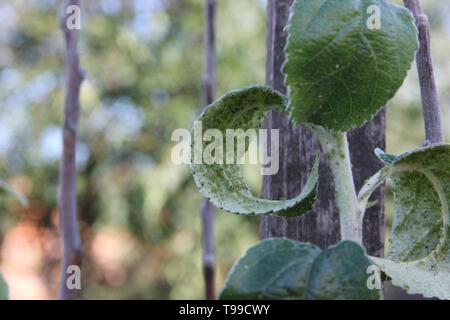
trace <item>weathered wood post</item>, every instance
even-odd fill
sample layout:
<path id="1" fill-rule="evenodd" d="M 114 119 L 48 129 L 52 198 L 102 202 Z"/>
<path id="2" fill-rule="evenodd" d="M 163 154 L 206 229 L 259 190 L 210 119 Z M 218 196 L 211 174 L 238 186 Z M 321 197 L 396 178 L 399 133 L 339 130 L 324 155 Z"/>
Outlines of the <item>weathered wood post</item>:
<path id="1" fill-rule="evenodd" d="M 305 182 L 316 155 L 320 148 L 313 133 L 302 127 L 297 128 L 283 115 L 272 111 L 265 123 L 266 129 L 280 129 L 280 169 L 277 175 L 263 177 L 263 197 L 274 199 L 291 198 L 297 195 Z M 261 221 L 261 239 L 272 237 L 286 237 L 300 241 L 310 242 L 324 248 L 339 241 L 339 220 L 334 197 L 334 187 L 330 173 L 329 165 L 326 155 L 321 156 L 318 200 L 313 211 L 301 217 L 289 219 L 285 219 L 273 216 L 263 217 Z M 284 76 L 281 71 L 281 67 L 285 59 L 284 49 L 286 42 L 287 34 L 285 30 L 289 17 L 289 10 L 293 0 L 268 0 L 267 23 L 267 49 L 266 84 L 285 94 L 287 90 L 284 84 Z M 384 109 L 372 121 L 361 128 L 350 133 L 349 138 L 355 183 L 358 187 L 381 167 L 381 163 L 376 158 L 373 151 L 376 147 L 385 149 L 385 114 Z M 367 211 L 364 221 L 364 244 L 371 255 L 382 256 L 384 248 L 384 187 L 374 193 L 373 199 L 379 199 L 378 204 Z"/>

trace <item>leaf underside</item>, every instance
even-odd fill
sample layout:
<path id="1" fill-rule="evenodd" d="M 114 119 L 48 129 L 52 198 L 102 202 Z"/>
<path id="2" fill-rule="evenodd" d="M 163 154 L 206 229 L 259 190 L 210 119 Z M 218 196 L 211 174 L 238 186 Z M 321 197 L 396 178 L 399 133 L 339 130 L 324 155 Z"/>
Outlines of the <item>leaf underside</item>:
<path id="1" fill-rule="evenodd" d="M 392 173 L 391 177 L 394 197 L 394 210 L 393 231 L 389 242 L 388 259 L 372 258 L 392 280 L 393 284 L 405 288 L 411 294 L 420 293 L 427 297 L 438 297 L 442 299 L 450 299 L 450 216 L 449 212 L 450 194 L 450 144 L 437 144 L 418 149 L 398 157 L 392 162 Z"/>
<path id="2" fill-rule="evenodd" d="M 248 250 L 244 256 L 238 260 L 231 270 L 225 283 L 219 295 L 219 299 L 299 299 L 304 300 L 345 299 L 379 299 L 379 291 L 367 289 L 367 267 L 372 263 L 365 255 L 362 247 L 354 242 L 350 241 L 344 241 L 323 251 L 316 246 L 308 243 L 302 243 L 288 239 L 276 238 L 262 241 Z"/>
<path id="3" fill-rule="evenodd" d="M 376 148 L 375 151 L 376 156 L 385 164 L 388 165 L 392 164 L 398 157 L 398 156 L 391 154 L 386 153 L 382 150 L 378 148 Z"/>
<path id="4" fill-rule="evenodd" d="M 311 210 L 315 201 L 317 189 L 319 157 L 317 158 L 310 174 L 300 194 L 295 198 L 283 201 L 263 199 L 254 196 L 244 181 L 241 173 L 239 164 L 195 164 L 193 159 L 191 169 L 196 183 L 202 194 L 207 198 L 217 207 L 232 213 L 252 215 L 273 214 L 285 217 L 295 217 Z M 253 86 L 240 90 L 232 91 L 207 107 L 197 120 L 201 121 L 203 133 L 209 129 L 218 129 L 225 138 L 227 129 L 241 129 L 245 131 L 249 129 L 259 129 L 267 111 L 274 110 L 284 113 L 287 100 L 285 96 L 280 94 L 269 87 Z M 204 141 L 203 145 L 193 143 L 192 152 L 193 158 L 197 147 L 204 151 Z M 193 130 L 194 141 L 196 140 L 195 126 Z M 248 148 L 249 144 L 246 139 L 245 152 Z M 225 142 L 223 155 L 227 153 Z M 238 153 L 237 159 L 243 155 Z"/>
<path id="5" fill-rule="evenodd" d="M 413 61 L 415 52 L 418 48 L 417 32 L 411 12 L 406 8 L 394 5 L 384 0 L 296 0 L 291 8 L 291 15 L 288 30 L 288 41 L 286 49 L 287 59 L 283 67 L 286 78 L 285 82 L 289 89 L 289 101 L 288 108 L 291 119 L 297 123 L 311 123 L 338 131 L 346 131 L 360 126 L 372 118 L 375 114 L 396 92 L 401 85 Z M 373 4 L 380 8 L 381 29 L 368 29 L 367 22 L 373 14 L 366 11 Z"/>

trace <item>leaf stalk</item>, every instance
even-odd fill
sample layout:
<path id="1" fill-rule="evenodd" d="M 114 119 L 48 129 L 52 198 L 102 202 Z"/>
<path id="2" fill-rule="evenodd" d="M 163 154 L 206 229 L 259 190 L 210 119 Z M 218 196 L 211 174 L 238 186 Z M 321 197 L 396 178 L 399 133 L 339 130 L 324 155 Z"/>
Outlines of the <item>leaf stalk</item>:
<path id="1" fill-rule="evenodd" d="M 355 189 L 351 165 L 349 149 L 346 133 L 338 132 L 325 129 L 319 126 L 310 126 L 321 144 L 322 148 L 330 162 L 332 176 L 334 180 L 336 205 L 337 205 L 340 219 L 341 237 L 342 240 L 352 240 L 362 245 L 362 220 L 363 216 L 362 211 L 359 205 Z"/>

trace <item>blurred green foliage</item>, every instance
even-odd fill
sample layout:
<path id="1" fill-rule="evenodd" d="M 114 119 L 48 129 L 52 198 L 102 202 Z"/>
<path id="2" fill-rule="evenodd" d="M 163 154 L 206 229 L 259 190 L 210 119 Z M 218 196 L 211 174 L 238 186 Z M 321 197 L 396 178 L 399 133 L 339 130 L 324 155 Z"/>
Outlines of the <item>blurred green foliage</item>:
<path id="1" fill-rule="evenodd" d="M 83 270 L 84 298 L 163 299 L 203 299 L 200 221 L 198 211 L 202 198 L 193 183 L 188 166 L 174 166 L 170 159 L 172 130 L 179 128 L 189 128 L 202 109 L 203 31 L 203 0 L 82 0 L 82 24 L 80 34 L 81 65 L 88 73 L 82 87 L 79 143 L 77 147 L 79 212 L 86 257 Z M 3 243 L 0 266 L 10 284 L 11 298 L 23 297 L 18 280 L 24 273 L 31 272 L 41 285 L 34 297 L 56 297 L 59 257 L 56 200 L 59 155 L 61 151 L 60 126 L 64 93 L 64 45 L 59 23 L 62 0 L 7 0 L 0 3 L 0 176 L 28 197 L 31 207 L 24 208 L 13 198 L 0 198 L 0 239 Z M 265 0 L 219 0 L 217 23 L 218 97 L 230 90 L 254 84 L 264 84 L 265 66 Z M 415 68 L 412 68 L 402 89 L 388 105 L 388 152 L 399 154 L 420 145 L 424 139 L 419 90 Z M 258 241 L 259 220 L 217 212 L 216 219 L 217 288 L 221 286 L 230 267 L 246 248 Z M 422 2 L 432 24 L 432 45 L 438 86 L 441 94 L 444 120 L 449 142 L 450 62 L 447 56 L 450 49 L 450 0 Z M 22 268 L 7 273 L 13 260 L 10 250 L 28 251 L 15 240 L 13 230 L 26 237 L 36 230 L 39 258 L 31 269 Z M 261 179 L 255 166 L 245 166 L 245 176 L 254 190 L 259 190 Z M 390 196 L 388 202 L 388 234 L 392 207 Z M 55 247 L 45 244 L 56 242 Z"/>

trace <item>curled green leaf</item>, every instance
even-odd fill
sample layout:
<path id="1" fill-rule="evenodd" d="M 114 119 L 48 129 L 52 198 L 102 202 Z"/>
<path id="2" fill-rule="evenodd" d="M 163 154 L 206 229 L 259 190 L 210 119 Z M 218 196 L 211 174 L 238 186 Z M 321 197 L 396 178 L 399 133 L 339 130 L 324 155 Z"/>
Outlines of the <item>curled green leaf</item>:
<path id="1" fill-rule="evenodd" d="M 392 162 L 391 175 L 394 198 L 394 209 L 393 231 L 389 242 L 388 259 L 373 259 L 392 280 L 393 284 L 407 289 L 409 293 L 420 293 L 427 297 L 438 297 L 444 299 L 450 299 L 450 218 L 449 210 L 450 196 L 450 144 L 435 144 L 412 151 L 398 157 Z"/>
<path id="2" fill-rule="evenodd" d="M 382 150 L 378 148 L 376 148 L 375 151 L 376 156 L 384 163 L 390 165 L 388 164 L 392 164 L 397 158 L 397 156 L 395 155 L 386 153 Z"/>
<path id="3" fill-rule="evenodd" d="M 287 59 L 282 70 L 286 75 L 286 84 L 289 89 L 289 101 L 288 108 L 291 119 L 298 123 L 311 123 L 338 131 L 347 131 L 371 119 L 375 114 L 396 92 L 401 85 L 413 61 L 415 52 L 418 48 L 417 32 L 411 12 L 406 8 L 394 5 L 385 0 L 296 0 L 291 8 L 291 15 L 288 27 L 288 41 L 286 49 Z M 380 25 L 373 25 L 372 21 L 379 18 Z"/>
<path id="4" fill-rule="evenodd" d="M 386 166 L 380 170 L 374 175 L 369 179 L 364 184 L 359 192 L 358 197 L 359 206 L 363 213 L 368 208 L 374 205 L 373 202 L 369 204 L 369 199 L 372 194 L 376 189 L 382 185 L 390 173 L 391 166 Z M 374 200 L 375 204 L 376 204 L 377 200 Z"/>
<path id="5" fill-rule="evenodd" d="M 356 299 L 362 300 L 369 299 L 379 299 L 379 290 L 370 290 L 367 286 L 368 275 L 367 268 L 372 264 L 366 256 L 362 247 L 353 241 L 343 241 L 323 251 L 316 246 L 308 243 L 302 243 L 288 239 L 276 238 L 262 241 L 249 249 L 234 265 L 219 295 L 219 299 L 299 299 L 303 300 Z"/>
<path id="6" fill-rule="evenodd" d="M 410 262 L 406 263 L 392 260 L 374 257 L 370 257 L 373 262 L 378 265 L 383 272 L 388 275 L 394 285 L 398 286 L 406 290 L 410 294 L 420 294 L 427 298 L 435 297 L 448 300 L 450 299 L 449 282 L 450 284 L 450 273 L 447 271 L 437 272 L 430 272 L 429 269 L 434 263 L 430 261 Z"/>
<path id="7" fill-rule="evenodd" d="M 317 190 L 319 158 L 317 158 L 310 174 L 300 194 L 295 198 L 283 201 L 263 199 L 254 196 L 243 179 L 238 161 L 249 148 L 249 139 L 244 138 L 243 148 L 239 148 L 235 145 L 229 148 L 224 143 L 223 150 L 219 148 L 214 151 L 214 156 L 220 159 L 222 163 L 213 162 L 209 164 L 205 162 L 206 158 L 200 153 L 208 148 L 202 138 L 207 134 L 208 130 L 213 129 L 212 133 L 216 135 L 215 140 L 208 145 L 214 145 L 220 137 L 227 137 L 229 129 L 240 130 L 243 134 L 248 130 L 260 128 L 266 112 L 272 110 L 284 112 L 287 101 L 286 97 L 268 87 L 254 86 L 230 92 L 207 107 L 199 117 L 192 131 L 193 135 L 192 156 L 191 170 L 195 181 L 202 194 L 212 202 L 215 206 L 231 213 L 244 214 L 275 214 L 285 217 L 295 217 L 311 210 L 315 201 Z M 230 164 L 226 164 L 225 158 L 230 156 L 234 161 Z M 279 141 L 272 141 L 277 145 Z M 280 160 L 275 158 L 271 161 Z"/>

